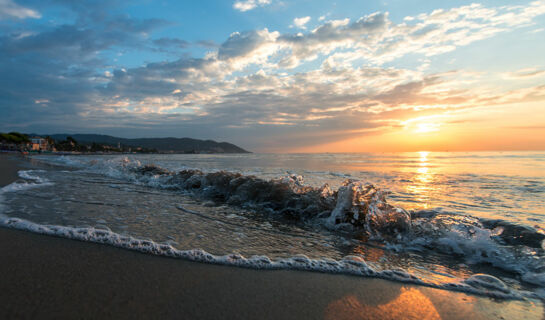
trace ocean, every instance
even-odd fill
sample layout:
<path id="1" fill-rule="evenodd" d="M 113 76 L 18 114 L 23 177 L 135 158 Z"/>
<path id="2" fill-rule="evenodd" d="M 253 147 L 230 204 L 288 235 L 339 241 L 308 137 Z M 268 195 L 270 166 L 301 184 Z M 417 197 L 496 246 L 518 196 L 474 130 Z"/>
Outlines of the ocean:
<path id="1" fill-rule="evenodd" d="M 19 173 L 20 180 L 0 189 L 0 225 L 64 237 L 107 244 L 148 253 L 205 262 L 261 269 L 292 269 L 376 277 L 502 298 L 545 298 L 545 152 L 502 152 L 454 153 L 420 152 L 416 153 L 179 155 L 118 155 L 32 156 Z"/>

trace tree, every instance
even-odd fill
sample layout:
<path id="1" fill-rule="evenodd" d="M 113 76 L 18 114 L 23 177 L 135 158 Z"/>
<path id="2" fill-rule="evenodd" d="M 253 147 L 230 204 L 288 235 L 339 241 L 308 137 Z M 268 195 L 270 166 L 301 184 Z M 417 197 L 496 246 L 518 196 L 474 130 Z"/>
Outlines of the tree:
<path id="1" fill-rule="evenodd" d="M 70 136 L 69 135 L 66 139 L 66 141 L 74 146 L 78 145 L 77 141 L 72 137 Z"/>
<path id="2" fill-rule="evenodd" d="M 30 140 L 27 135 L 17 132 L 12 132 L 8 133 L 1 133 L 0 136 L 0 140 L 9 143 L 21 144 L 30 142 Z"/>
<path id="3" fill-rule="evenodd" d="M 49 136 L 46 136 L 45 139 L 49 145 L 53 145 L 55 144 L 55 140 Z"/>

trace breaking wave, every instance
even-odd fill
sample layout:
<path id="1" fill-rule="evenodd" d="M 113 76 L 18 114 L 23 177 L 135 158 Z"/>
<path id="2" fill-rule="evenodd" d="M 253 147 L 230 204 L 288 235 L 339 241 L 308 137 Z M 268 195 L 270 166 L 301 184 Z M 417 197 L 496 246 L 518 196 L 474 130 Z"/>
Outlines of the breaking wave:
<path id="1" fill-rule="evenodd" d="M 0 189 L 0 197 L 4 193 L 9 192 L 13 192 L 20 191 L 33 188 L 53 185 L 53 183 L 46 179 L 34 174 L 37 172 L 39 172 L 42 170 L 22 170 L 18 172 L 19 177 L 23 179 L 15 182 L 4 187 Z"/>
<path id="2" fill-rule="evenodd" d="M 267 180 L 255 176 L 223 171 L 206 172 L 195 169 L 170 171 L 154 165 L 144 165 L 126 158 L 82 163 L 72 158 L 60 157 L 59 162 L 141 185 L 189 193 L 196 197 L 213 201 L 217 203 L 246 208 L 274 219 L 291 220 L 317 224 L 329 229 L 362 232 L 371 240 L 382 242 L 386 249 L 394 251 L 435 252 L 459 258 L 469 264 L 485 263 L 519 275 L 522 281 L 545 288 L 545 235 L 530 227 L 518 225 L 500 220 L 489 220 L 445 212 L 440 210 L 408 211 L 389 204 L 387 200 L 388 192 L 369 183 L 346 179 L 336 191 L 326 184 L 320 187 L 305 185 L 303 177 L 289 174 L 282 178 Z M 359 258 L 349 257 L 342 261 L 309 259 L 303 256 L 273 261 L 263 255 L 246 259 L 239 255 L 214 256 L 201 250 L 180 251 L 169 246 L 121 236 L 110 231 L 38 225 L 12 218 L 3 220 L 2 225 L 48 234 L 88 241 L 107 243 L 124 248 L 199 261 L 270 269 L 287 268 L 375 276 L 470 292 L 491 294 L 495 296 L 517 296 L 491 276 L 475 275 L 461 283 L 433 284 L 402 271 L 375 271 Z M 30 177 L 20 173 L 21 177 L 35 181 Z"/>

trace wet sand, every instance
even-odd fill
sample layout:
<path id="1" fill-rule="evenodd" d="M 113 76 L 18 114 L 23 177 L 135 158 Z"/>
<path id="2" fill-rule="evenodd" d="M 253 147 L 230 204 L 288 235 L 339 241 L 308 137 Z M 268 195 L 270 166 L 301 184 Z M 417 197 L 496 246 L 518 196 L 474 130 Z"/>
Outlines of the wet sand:
<path id="1" fill-rule="evenodd" d="M 0 318 L 180 318 L 203 319 L 427 319 L 543 319 L 543 305 L 538 302 L 497 300 L 460 293 L 375 279 L 297 271 L 263 271 L 190 262 L 182 260 L 148 255 L 112 247 L 0 228 Z M 17 162 L 0 155 L 0 181 L 2 186 L 16 179 Z"/>
<path id="2" fill-rule="evenodd" d="M 22 161 L 22 156 L 15 154 L 10 154 L 0 153 L 0 188 L 18 179 L 17 170 L 18 172 L 20 162 Z"/>

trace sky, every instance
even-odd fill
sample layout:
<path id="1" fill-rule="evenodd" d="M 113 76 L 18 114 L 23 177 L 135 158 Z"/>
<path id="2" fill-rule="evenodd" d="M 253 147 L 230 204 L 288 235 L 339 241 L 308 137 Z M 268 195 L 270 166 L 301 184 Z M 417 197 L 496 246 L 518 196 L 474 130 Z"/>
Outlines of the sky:
<path id="1" fill-rule="evenodd" d="M 270 0 L 134 1 L 109 0 L 0 0 L 0 130 L 43 134 L 66 133 L 94 133 L 128 137 L 188 137 L 231 142 L 254 152 L 381 152 L 414 151 L 545 150 L 545 1 L 447 1 L 394 0 L 376 1 Z"/>

